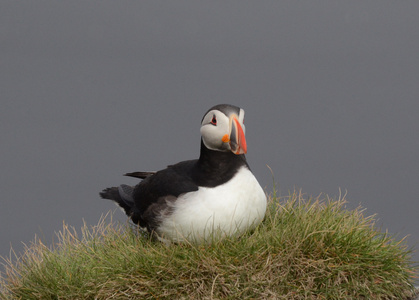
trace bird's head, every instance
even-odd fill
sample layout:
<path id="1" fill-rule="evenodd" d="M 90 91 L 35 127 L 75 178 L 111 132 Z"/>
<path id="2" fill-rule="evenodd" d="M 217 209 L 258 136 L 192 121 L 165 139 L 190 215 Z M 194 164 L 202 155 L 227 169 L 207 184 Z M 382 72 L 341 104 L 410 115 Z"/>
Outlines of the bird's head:
<path id="1" fill-rule="evenodd" d="M 230 151 L 238 155 L 247 153 L 247 148 L 245 136 L 245 127 L 243 123 L 245 113 L 243 109 L 232 105 L 222 104 L 221 105 L 217 105 L 208 110 L 208 112 L 203 117 L 200 131 L 204 145 L 211 150 L 226 152 Z"/>

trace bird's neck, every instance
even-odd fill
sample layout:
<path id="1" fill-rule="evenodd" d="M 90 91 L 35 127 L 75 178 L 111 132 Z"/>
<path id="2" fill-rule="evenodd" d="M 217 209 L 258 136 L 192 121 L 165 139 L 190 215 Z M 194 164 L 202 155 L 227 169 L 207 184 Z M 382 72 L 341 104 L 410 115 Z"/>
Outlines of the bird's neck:
<path id="1" fill-rule="evenodd" d="M 197 181 L 201 183 L 205 181 L 210 186 L 215 186 L 227 181 L 231 179 L 240 168 L 240 167 L 244 166 L 248 167 L 246 160 L 245 155 L 237 155 L 231 152 L 226 152 L 211 150 L 207 148 L 201 140 L 201 145 L 200 156 L 197 165 L 199 175 Z"/>

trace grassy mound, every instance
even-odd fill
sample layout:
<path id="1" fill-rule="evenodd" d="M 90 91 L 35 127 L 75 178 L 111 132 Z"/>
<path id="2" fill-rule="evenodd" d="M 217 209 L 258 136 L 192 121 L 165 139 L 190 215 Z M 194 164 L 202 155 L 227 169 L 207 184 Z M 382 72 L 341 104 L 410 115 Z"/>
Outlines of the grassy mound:
<path id="1" fill-rule="evenodd" d="M 105 218 L 95 228 L 82 228 L 82 236 L 78 237 L 74 230 L 66 226 L 59 234 L 59 244 L 52 250 L 38 240 L 31 245 L 17 263 L 8 263 L 6 274 L 1 283 L 0 299 L 174 299 L 178 298 L 197 299 L 220 298 L 243 299 L 251 298 L 294 299 L 407 299 L 414 295 L 413 278 L 415 269 L 410 260 L 410 251 L 403 241 L 397 241 L 375 228 L 373 217 L 363 217 L 362 209 L 345 210 L 345 199 L 314 199 L 304 200 L 300 193 L 294 193 L 278 200 L 274 195 L 270 202 L 265 220 L 257 229 L 237 239 L 226 238 L 209 245 L 180 244 L 167 246 L 151 241 L 134 230 L 128 225 L 117 225 Z"/>

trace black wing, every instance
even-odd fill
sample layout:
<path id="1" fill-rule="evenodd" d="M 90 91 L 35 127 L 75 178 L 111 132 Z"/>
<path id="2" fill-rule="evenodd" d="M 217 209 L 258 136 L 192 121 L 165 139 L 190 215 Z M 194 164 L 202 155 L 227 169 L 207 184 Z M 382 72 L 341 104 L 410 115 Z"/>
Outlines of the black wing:
<path id="1" fill-rule="evenodd" d="M 177 198 L 181 194 L 198 190 L 198 186 L 193 179 L 193 175 L 197 160 L 192 160 L 179 163 L 175 165 L 169 166 L 165 169 L 149 175 L 144 178 L 134 189 L 133 194 L 133 199 L 135 206 L 131 216 L 134 223 L 138 224 L 142 227 L 146 227 L 151 231 L 158 227 L 161 214 L 171 214 L 171 207 L 169 207 L 168 202 L 174 202 Z M 141 176 L 149 172 L 139 172 Z"/>

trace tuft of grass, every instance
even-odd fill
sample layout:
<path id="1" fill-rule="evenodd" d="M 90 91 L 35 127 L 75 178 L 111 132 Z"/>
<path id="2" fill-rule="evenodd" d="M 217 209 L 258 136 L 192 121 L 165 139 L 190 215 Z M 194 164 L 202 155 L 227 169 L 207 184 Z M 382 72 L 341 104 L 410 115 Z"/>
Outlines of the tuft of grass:
<path id="1" fill-rule="evenodd" d="M 184 244 L 165 245 L 151 240 L 126 224 L 115 224 L 110 216 L 101 219 L 98 225 L 91 228 L 83 226 L 80 237 L 74 229 L 66 225 L 58 235 L 59 243 L 51 249 L 37 239 L 14 264 L 7 258 L 6 272 L 0 282 L 0 299 L 7 299 L 216 299 L 244 299 L 248 298 L 267 299 L 407 299 L 416 293 L 413 285 L 416 267 L 411 261 L 411 251 L 403 240 L 399 241 L 375 228 L 374 217 L 364 217 L 362 209 L 346 210 L 344 196 L 336 200 L 326 197 L 305 199 L 300 192 L 294 192 L 285 197 L 277 198 L 275 190 L 270 199 L 265 220 L 253 232 L 249 232 L 238 238 L 223 238 L 208 245 Z"/>

